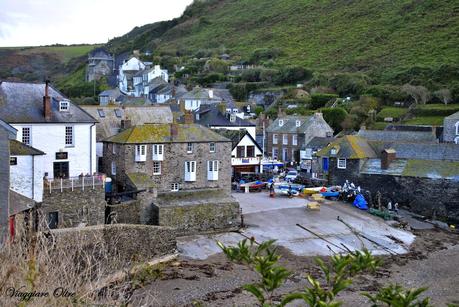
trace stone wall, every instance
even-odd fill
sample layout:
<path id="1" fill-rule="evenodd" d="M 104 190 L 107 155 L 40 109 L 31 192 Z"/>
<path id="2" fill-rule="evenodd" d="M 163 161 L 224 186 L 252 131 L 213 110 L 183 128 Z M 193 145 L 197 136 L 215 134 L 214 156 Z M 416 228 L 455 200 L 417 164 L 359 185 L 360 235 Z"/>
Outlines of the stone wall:
<path id="1" fill-rule="evenodd" d="M 365 160 L 353 159 L 346 159 L 346 169 L 339 169 L 337 166 L 337 158 L 329 158 L 329 167 L 328 178 L 329 184 L 334 185 L 343 185 L 346 180 L 353 182 L 356 184 L 360 177 L 359 176 L 360 170 Z"/>
<path id="2" fill-rule="evenodd" d="M 396 176 L 373 174 L 361 174 L 359 180 L 355 182 L 363 188 L 371 191 L 373 198 L 378 190 L 381 192 L 385 205 L 389 199 L 402 205 L 408 207 L 411 211 L 428 216 L 432 216 L 453 222 L 459 222 L 459 182 L 453 180 L 425 178 L 402 176 Z"/>
<path id="3" fill-rule="evenodd" d="M 237 230 L 240 226 L 240 212 L 239 203 L 231 196 L 221 191 L 215 191 L 203 190 L 204 191 L 170 193 L 168 194 L 159 195 L 152 207 L 152 223 L 156 225 L 174 227 L 179 235 L 188 235 L 206 232 L 211 232 Z"/>
<path id="4" fill-rule="evenodd" d="M 72 191 L 71 189 L 55 190 L 50 191 L 45 189 L 43 197 L 43 201 L 41 205 L 40 210 L 46 220 L 47 220 L 50 212 L 58 212 L 58 228 L 75 227 L 82 223 L 88 225 L 96 225 L 105 223 L 105 208 L 106 204 L 104 187 L 100 186 L 96 186 L 95 188 L 89 187 L 84 190 L 80 188 L 76 188 Z"/>
<path id="5" fill-rule="evenodd" d="M 459 135 L 456 134 L 456 126 L 455 126 L 459 121 L 459 119 L 447 118 L 444 119 L 443 136 L 443 141 L 446 142 L 454 142 L 456 137 L 459 137 Z"/>
<path id="6" fill-rule="evenodd" d="M 0 126 L 0 245 L 2 244 L 7 235 L 8 216 L 9 188 L 10 175 L 9 170 L 9 158 L 10 154 L 9 143 L 9 137 L 8 132 Z"/>
<path id="7" fill-rule="evenodd" d="M 267 151 L 267 155 L 272 157 L 273 153 L 273 147 L 278 149 L 278 160 L 283 160 L 283 149 L 286 148 L 287 150 L 287 156 L 289 161 L 293 159 L 296 161 L 300 161 L 300 150 L 301 146 L 305 143 L 305 135 L 302 133 L 295 134 L 297 135 L 297 145 L 293 145 L 293 133 L 286 133 L 288 141 L 288 144 L 284 145 L 283 142 L 283 133 L 274 133 L 268 132 L 266 141 Z M 278 138 L 277 144 L 273 144 L 273 134 L 277 134 Z M 292 158 L 292 150 L 294 154 Z"/>
<path id="8" fill-rule="evenodd" d="M 140 225 L 112 224 L 114 225 L 101 225 L 78 228 L 73 228 L 52 230 L 43 234 L 51 241 L 50 234 L 54 237 L 55 248 L 61 248 L 78 257 L 78 253 L 84 252 L 97 253 L 97 255 L 92 255 L 100 261 L 100 265 L 107 266 L 112 270 L 125 269 L 126 265 L 146 262 L 155 258 L 175 253 L 176 251 L 176 245 L 175 232 L 171 229 L 167 227 Z"/>

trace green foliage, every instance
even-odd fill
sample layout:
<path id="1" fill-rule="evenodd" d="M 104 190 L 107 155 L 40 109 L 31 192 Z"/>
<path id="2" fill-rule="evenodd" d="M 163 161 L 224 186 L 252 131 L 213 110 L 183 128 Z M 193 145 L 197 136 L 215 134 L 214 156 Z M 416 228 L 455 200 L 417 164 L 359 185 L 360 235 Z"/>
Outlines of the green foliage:
<path id="1" fill-rule="evenodd" d="M 258 49 L 255 49 L 252 54 L 250 58 L 250 62 L 256 64 L 260 64 L 264 61 L 269 60 L 273 60 L 277 58 L 282 55 L 283 51 L 279 48 L 262 48 Z"/>
<path id="2" fill-rule="evenodd" d="M 277 75 L 275 76 L 273 80 L 276 84 L 280 85 L 287 84 L 293 84 L 299 81 L 303 81 L 308 80 L 312 78 L 312 71 L 311 71 L 299 66 L 289 66 L 281 69 Z"/>
<path id="3" fill-rule="evenodd" d="M 312 94 L 311 97 L 311 108 L 316 109 L 322 108 L 323 107 L 329 102 L 338 98 L 338 95 L 332 94 Z"/>
<path id="4" fill-rule="evenodd" d="M 349 96 L 357 96 L 363 93 L 366 88 L 370 82 L 369 78 L 367 75 L 360 73 L 339 73 L 332 76 L 329 80 L 328 85 L 336 90 L 338 94 L 342 97 Z"/>
<path id="5" fill-rule="evenodd" d="M 266 86 L 266 83 L 262 82 L 249 82 L 245 83 L 232 83 L 228 85 L 228 88 L 231 94 L 234 98 L 235 100 L 240 101 L 246 101 L 250 92 L 255 90 Z"/>
<path id="6" fill-rule="evenodd" d="M 328 124 L 332 127 L 335 133 L 336 133 L 342 130 L 342 124 L 348 114 L 346 110 L 342 108 L 336 107 L 338 108 L 325 108 L 320 110 L 323 114 L 324 118 Z"/>
<path id="7" fill-rule="evenodd" d="M 265 110 L 264 109 L 262 106 L 256 106 L 254 111 L 257 116 L 261 115 L 259 114 L 261 113 Z"/>
<path id="8" fill-rule="evenodd" d="M 154 265 L 146 264 L 134 272 L 130 277 L 133 288 L 139 288 L 144 286 L 162 277 L 163 273 L 163 266 L 159 265 Z"/>
<path id="9" fill-rule="evenodd" d="M 416 117 L 403 122 L 404 124 L 411 125 L 432 125 L 439 126 L 443 125 L 443 122 L 444 116 L 418 116 Z"/>
<path id="10" fill-rule="evenodd" d="M 404 101 L 408 98 L 406 94 L 402 93 L 399 86 L 391 85 L 373 85 L 367 87 L 364 92 L 365 95 L 376 97 L 381 99 L 382 103 L 386 105 L 391 104 L 396 101 Z"/>
<path id="11" fill-rule="evenodd" d="M 395 119 L 396 121 L 400 119 L 407 113 L 408 113 L 408 109 L 407 108 L 395 107 L 384 107 L 376 116 L 376 120 L 378 121 L 382 121 L 385 119 L 383 118 L 391 117 Z"/>
<path id="12" fill-rule="evenodd" d="M 459 104 L 451 104 L 447 105 L 441 104 L 426 104 L 424 105 L 419 105 L 415 107 L 412 111 L 413 114 L 417 116 L 448 116 L 454 113 L 459 112 Z"/>
<path id="13" fill-rule="evenodd" d="M 226 61 L 215 58 L 212 58 L 206 62 L 205 67 L 207 71 L 223 74 L 225 74 L 228 70 L 228 64 Z"/>
<path id="14" fill-rule="evenodd" d="M 421 300 L 419 297 L 427 288 L 411 289 L 406 290 L 398 284 L 392 284 L 388 286 L 381 289 L 376 295 L 364 294 L 372 302 L 374 307 L 382 306 L 399 307 L 426 307 L 430 306 L 430 298 L 425 298 Z"/>

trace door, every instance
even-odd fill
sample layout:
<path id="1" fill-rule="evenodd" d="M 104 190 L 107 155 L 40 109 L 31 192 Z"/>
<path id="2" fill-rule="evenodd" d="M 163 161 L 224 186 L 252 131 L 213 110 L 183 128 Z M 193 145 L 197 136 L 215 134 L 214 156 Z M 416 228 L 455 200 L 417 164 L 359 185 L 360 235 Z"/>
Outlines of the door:
<path id="1" fill-rule="evenodd" d="M 324 158 L 322 159 L 323 165 L 323 171 L 328 171 L 329 167 L 329 162 L 328 158 Z"/>
<path id="2" fill-rule="evenodd" d="M 69 176 L 69 162 L 54 162 L 54 166 L 53 168 L 54 174 L 54 178 L 68 178 Z"/>
<path id="3" fill-rule="evenodd" d="M 51 229 L 57 229 L 58 223 L 58 212 L 49 212 L 48 217 L 48 227 Z"/>

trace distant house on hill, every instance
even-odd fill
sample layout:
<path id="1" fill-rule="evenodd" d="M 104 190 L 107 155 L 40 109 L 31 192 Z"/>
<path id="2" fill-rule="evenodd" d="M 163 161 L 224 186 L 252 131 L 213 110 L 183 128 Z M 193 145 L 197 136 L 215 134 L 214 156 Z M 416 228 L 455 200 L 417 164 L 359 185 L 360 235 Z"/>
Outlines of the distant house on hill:
<path id="1" fill-rule="evenodd" d="M 88 62 L 86 74 L 86 81 L 88 82 L 99 79 L 103 76 L 111 76 L 114 72 L 115 65 L 114 62 L 114 56 L 107 51 L 106 49 L 102 48 L 98 48 L 91 51 L 88 55 Z"/>
<path id="2" fill-rule="evenodd" d="M 190 111 L 194 111 L 200 108 L 201 105 L 205 105 L 216 104 L 223 102 L 223 100 L 221 97 L 214 95 L 213 89 L 207 89 L 199 87 L 195 87 L 193 90 L 183 95 L 179 100 L 185 104 L 185 110 Z"/>

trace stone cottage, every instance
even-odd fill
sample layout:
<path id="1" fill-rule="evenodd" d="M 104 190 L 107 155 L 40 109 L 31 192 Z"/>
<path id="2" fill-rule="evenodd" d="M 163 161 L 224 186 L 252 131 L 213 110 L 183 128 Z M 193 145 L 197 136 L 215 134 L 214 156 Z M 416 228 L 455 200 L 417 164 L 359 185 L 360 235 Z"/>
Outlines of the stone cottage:
<path id="1" fill-rule="evenodd" d="M 239 204 L 230 196 L 231 178 L 231 141 L 200 125 L 192 123 L 188 120 L 185 124 L 148 124 L 132 127 L 104 140 L 104 161 L 105 171 L 113 180 L 115 194 L 136 194 L 138 209 L 126 218 L 123 209 L 112 207 L 118 216 L 124 216 L 124 222 L 150 224 L 176 227 L 180 233 L 190 233 L 233 228 L 239 226 Z"/>
<path id="2" fill-rule="evenodd" d="M 88 54 L 88 62 L 86 74 L 86 81 L 88 82 L 99 79 L 103 76 L 111 76 L 114 72 L 114 56 L 108 52 L 105 48 L 96 48 Z"/>
<path id="3" fill-rule="evenodd" d="M 279 116 L 266 130 L 266 140 L 267 148 L 266 153 L 273 159 L 277 159 L 286 162 L 292 162 L 296 163 L 300 162 L 300 151 L 301 147 L 309 142 L 313 137 L 329 137 L 333 136 L 333 130 L 324 119 L 321 113 L 316 113 L 311 116 Z"/>
<path id="4" fill-rule="evenodd" d="M 346 179 L 370 191 L 374 195 L 378 190 L 386 201 L 397 202 L 421 214 L 459 221 L 459 146 L 455 144 L 447 144 L 368 141 L 358 136 L 346 136 L 337 140 L 317 153 L 322 165 L 322 170 L 332 185 L 342 185 Z"/>
<path id="5" fill-rule="evenodd" d="M 452 143 L 459 144 L 459 112 L 457 112 L 445 118 L 444 117 L 443 132 L 443 141 L 446 142 Z"/>

